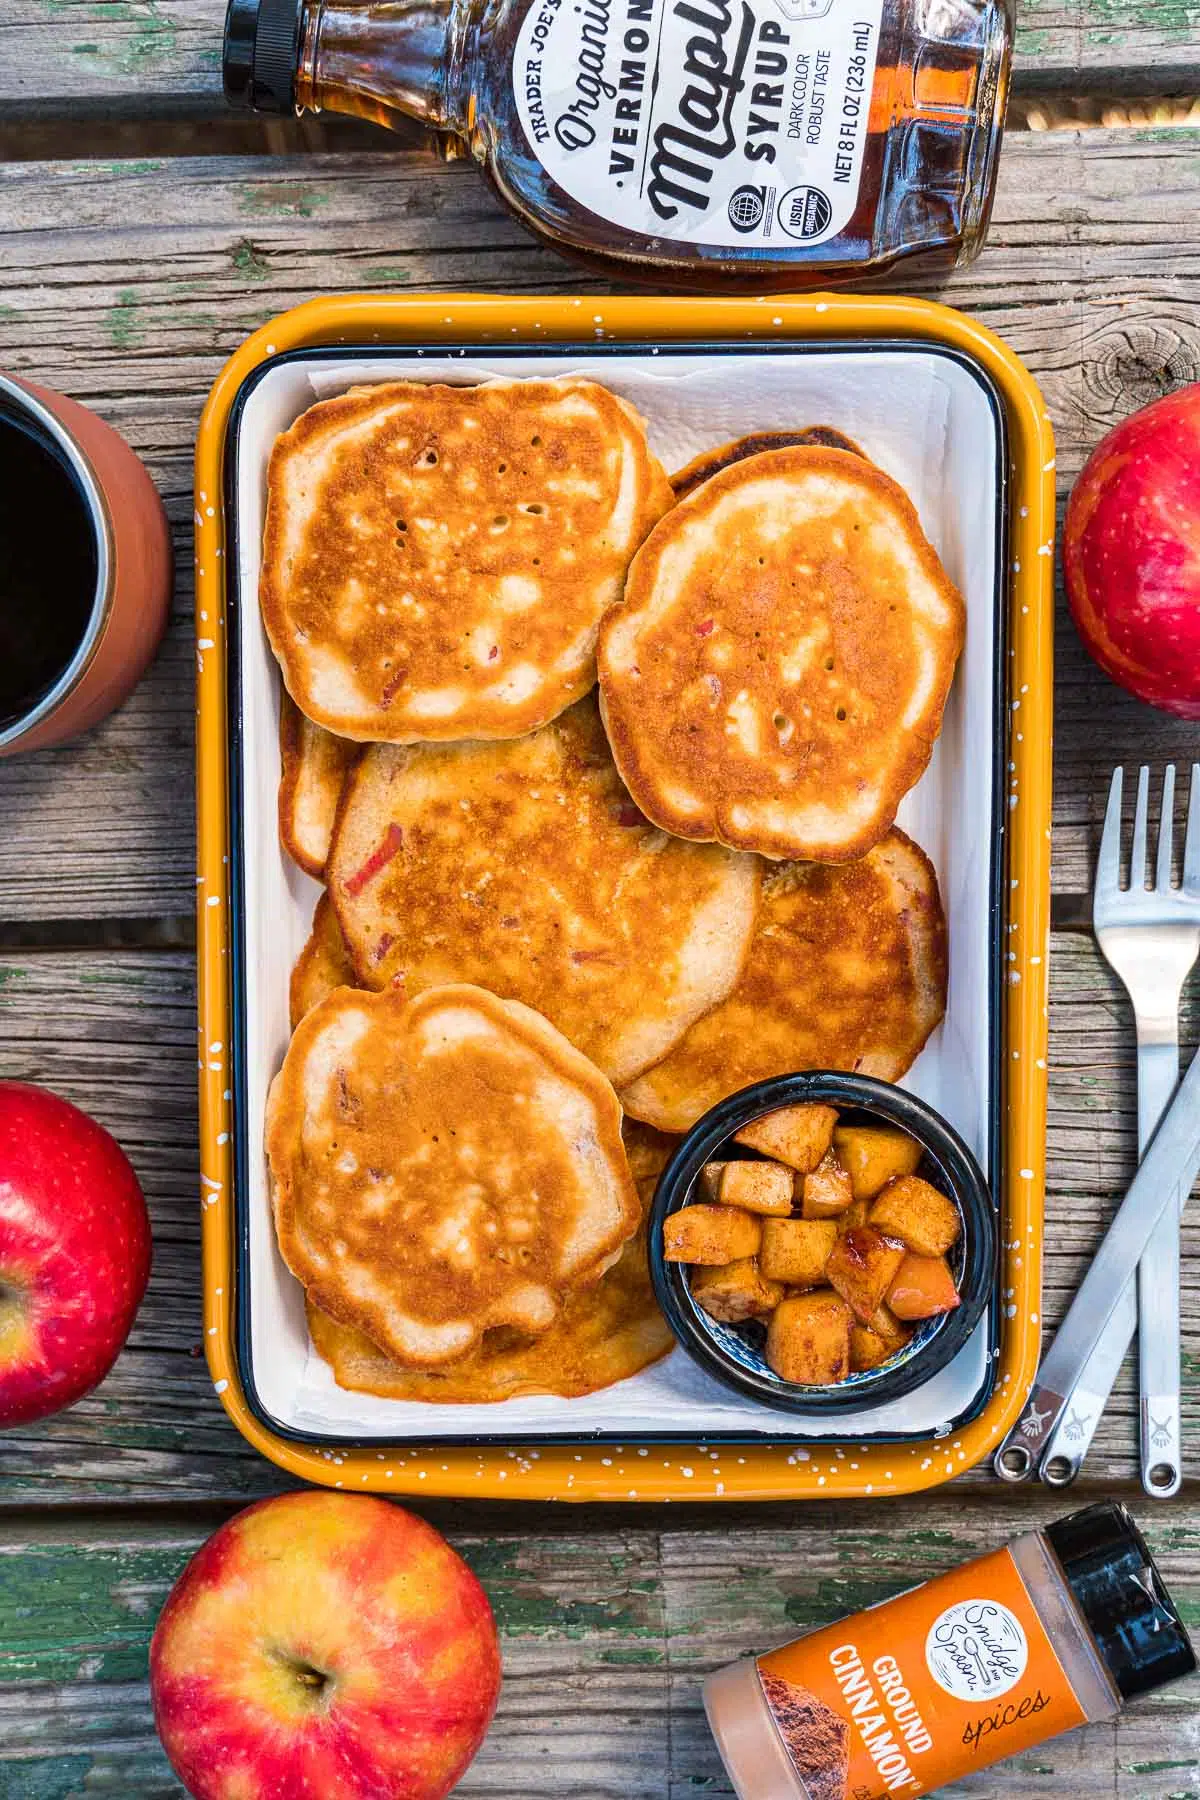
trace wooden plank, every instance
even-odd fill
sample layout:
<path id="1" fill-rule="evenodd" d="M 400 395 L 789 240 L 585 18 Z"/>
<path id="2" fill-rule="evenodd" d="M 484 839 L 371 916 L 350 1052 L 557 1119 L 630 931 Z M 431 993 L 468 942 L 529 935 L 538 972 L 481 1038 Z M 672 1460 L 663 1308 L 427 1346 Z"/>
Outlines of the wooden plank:
<path id="1" fill-rule="evenodd" d="M 885 1516 L 867 1503 L 839 1507 L 836 1518 L 816 1504 L 715 1514 L 658 1509 L 615 1521 L 609 1508 L 585 1531 L 577 1514 L 512 1519 L 490 1530 L 429 1508 L 489 1591 L 501 1636 L 506 1681 L 495 1725 L 459 1794 L 510 1800 L 545 1791 L 566 1800 L 668 1800 L 732 1794 L 700 1709 L 700 1685 L 711 1669 L 875 1602 L 1063 1512 L 1062 1496 L 975 1496 L 892 1504 Z M 148 1640 L 169 1586 L 216 1520 L 182 1523 L 162 1517 L 93 1524 L 82 1547 L 76 1523 L 20 1522 L 0 1545 L 0 1793 L 21 1800 L 72 1800 L 75 1795 L 110 1792 L 131 1800 L 182 1796 L 154 1735 L 146 1679 Z M 1122 1800 L 1191 1800 L 1200 1785 L 1195 1735 L 1200 1679 L 1194 1678 L 1133 1705 L 1116 1724 L 1091 1727 L 944 1791 L 981 1800 L 1052 1794 L 1060 1800 L 1101 1792 Z M 1200 1621 L 1200 1517 L 1195 1500 L 1156 1510 L 1147 1522 L 1151 1545 L 1189 1621 Z"/>
<path id="2" fill-rule="evenodd" d="M 566 291 L 597 286 L 534 244 L 496 208 L 474 173 L 396 158 L 356 155 L 288 159 L 180 159 L 167 165 L 15 164 L 0 167 L 0 230 L 5 236 L 6 291 L 0 310 L 0 362 L 92 403 L 145 457 L 169 506 L 177 542 L 178 588 L 172 635 L 150 677 L 119 715 L 73 746 L 0 763 L 0 920 L 137 917 L 186 912 L 192 904 L 190 565 L 190 452 L 202 400 L 223 359 L 254 326 L 319 290 L 453 286 Z M 1015 135 L 1006 150 L 991 240 L 980 261 L 947 284 L 944 296 L 993 325 L 1029 363 L 1043 385 L 1060 439 L 1059 474 L 1063 495 L 1091 445 L 1107 426 L 1160 391 L 1200 375 L 1200 243 L 1178 226 L 1200 210 L 1200 132 Z M 1084 893 L 1110 761 L 1194 754 L 1195 732 L 1115 690 L 1085 657 L 1064 614 L 1059 635 L 1055 885 L 1066 893 Z"/>
<path id="3" fill-rule="evenodd" d="M 284 1479 L 235 1434 L 213 1394 L 202 1352 L 198 1227 L 193 972 L 190 958 L 180 953 L 125 951 L 110 954 L 41 952 L 0 955 L 0 1075 L 44 1082 L 87 1108 L 120 1138 L 147 1191 L 155 1229 L 155 1263 L 149 1293 L 127 1349 L 101 1389 L 58 1418 L 0 1436 L 0 1504 L 168 1499 L 200 1502 L 275 1491 Z M 1128 1011 L 1089 939 L 1062 933 L 1054 941 L 1045 1318 L 1059 1318 L 1134 1167 L 1133 1055 Z M 1183 1302 L 1186 1368 L 1185 1443 L 1200 1440 L 1200 1222 L 1186 1225 Z M 1102 1485 L 1133 1479 L 1134 1399 L 1127 1373 L 1086 1468 L 1090 1483 Z M 1200 996 L 1192 993 L 1186 1023 L 1191 1043 L 1200 1033 Z"/>
<path id="4" fill-rule="evenodd" d="M 0 25 L 7 51 L 0 69 L 0 108 L 6 119 L 92 116 L 139 118 L 220 116 L 225 109 L 220 80 L 220 52 L 225 0 L 0 0 Z M 1187 89 L 1194 72 L 1195 16 L 1183 0 L 1027 0 L 1019 13 L 1014 84 L 1018 91 L 1172 93 Z"/>

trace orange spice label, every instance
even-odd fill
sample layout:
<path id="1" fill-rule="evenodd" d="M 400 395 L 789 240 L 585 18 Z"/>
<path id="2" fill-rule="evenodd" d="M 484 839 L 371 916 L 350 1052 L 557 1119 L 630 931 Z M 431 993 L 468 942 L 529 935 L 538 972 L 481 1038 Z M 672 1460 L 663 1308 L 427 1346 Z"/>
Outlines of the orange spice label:
<path id="1" fill-rule="evenodd" d="M 1083 1723 L 1085 1716 L 1008 1550 L 1001 1550 L 758 1659 L 759 1674 L 768 1707 L 811 1800 L 883 1800 L 884 1795 L 922 1795 Z"/>

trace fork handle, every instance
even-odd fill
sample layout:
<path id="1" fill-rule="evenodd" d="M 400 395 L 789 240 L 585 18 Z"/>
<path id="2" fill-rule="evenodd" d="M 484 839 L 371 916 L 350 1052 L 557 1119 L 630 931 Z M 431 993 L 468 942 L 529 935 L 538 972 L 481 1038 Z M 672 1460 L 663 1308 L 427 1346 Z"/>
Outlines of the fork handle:
<path id="1" fill-rule="evenodd" d="M 1136 1279 L 1132 1276 L 1059 1421 L 1048 1440 L 1040 1470 L 1043 1483 L 1055 1487 L 1067 1487 L 1079 1473 L 1140 1323 L 1163 1311 L 1160 1296 L 1172 1296 L 1176 1319 L 1174 1467 L 1180 1472 L 1178 1374 L 1178 1219 L 1164 1214 L 1139 1265 Z M 1143 1156 L 1179 1081 L 1178 1039 L 1166 1042 L 1161 1031 L 1155 1034 L 1158 1041 L 1142 1041 L 1138 1051 L 1138 1155 Z M 1143 1447 L 1149 1435 L 1145 1422 L 1151 1413 L 1157 1424 L 1170 1416 L 1162 1396 L 1147 1394 L 1140 1409 Z M 1139 1309 L 1143 1275 L 1152 1247 L 1161 1243 L 1164 1254 L 1146 1286 L 1155 1296 Z M 1171 1460 L 1168 1445 L 1147 1464 L 1143 1448 L 1143 1478 Z M 1154 1485 L 1146 1490 L 1164 1498 L 1177 1491 L 1178 1479 L 1173 1487 Z M 1169 1268 L 1163 1267 L 1173 1252 L 1175 1261 L 1173 1286 Z M 1163 1338 L 1158 1338 L 1158 1351 L 1163 1352 Z M 1143 1360 L 1138 1364 L 1143 1375 L 1147 1367 Z"/>
<path id="2" fill-rule="evenodd" d="M 1159 1222 L 1139 1262 L 1137 1273 L 1140 1463 L 1143 1489 L 1152 1497 L 1165 1498 L 1177 1493 L 1182 1483 L 1180 1372 L 1180 1236 L 1178 1215 L 1171 1209 Z M 1178 1036 L 1172 1031 L 1166 1041 L 1144 1038 L 1139 1031 L 1138 1060 L 1138 1103 L 1139 1153 L 1145 1149 L 1179 1081 Z"/>

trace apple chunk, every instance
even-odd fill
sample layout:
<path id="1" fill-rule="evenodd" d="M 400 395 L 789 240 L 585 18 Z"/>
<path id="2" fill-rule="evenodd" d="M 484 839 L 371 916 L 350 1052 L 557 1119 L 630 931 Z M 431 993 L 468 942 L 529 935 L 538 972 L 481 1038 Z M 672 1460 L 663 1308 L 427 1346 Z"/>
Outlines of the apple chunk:
<path id="1" fill-rule="evenodd" d="M 803 1177 L 801 1212 L 805 1219 L 815 1219 L 835 1217 L 844 1213 L 853 1203 L 852 1185 L 848 1174 L 831 1152 L 827 1152 L 816 1169 Z"/>
<path id="2" fill-rule="evenodd" d="M 844 1299 L 861 1322 L 868 1323 L 890 1288 L 906 1255 L 903 1246 L 890 1242 L 869 1225 L 851 1229 L 837 1237 L 826 1266 L 825 1277 Z"/>
<path id="3" fill-rule="evenodd" d="M 870 1210 L 869 1222 L 876 1229 L 903 1242 L 907 1248 L 923 1256 L 941 1257 L 957 1242 L 961 1231 L 961 1222 L 957 1206 L 945 1194 L 917 1176 L 900 1176 L 888 1183 Z"/>
<path id="4" fill-rule="evenodd" d="M 668 1216 L 663 1225 L 664 1257 L 666 1261 L 690 1264 L 723 1265 L 757 1254 L 761 1242 L 762 1226 L 760 1220 L 748 1212 L 723 1204 L 712 1205 L 701 1203 L 687 1206 Z"/>
<path id="5" fill-rule="evenodd" d="M 866 1324 L 856 1322 L 852 1325 L 850 1337 L 851 1366 L 855 1372 L 864 1371 L 880 1366 L 891 1358 L 909 1340 L 911 1333 L 908 1327 L 900 1323 L 885 1305 L 881 1305 Z"/>
<path id="6" fill-rule="evenodd" d="M 898 1127 L 878 1126 L 838 1125 L 833 1134 L 833 1147 L 839 1161 L 850 1174 L 854 1199 L 873 1199 L 888 1182 L 897 1176 L 914 1173 L 922 1158 L 923 1148 L 915 1139 Z"/>
<path id="7" fill-rule="evenodd" d="M 922 1320 L 956 1309 L 961 1301 L 953 1277 L 944 1257 L 928 1257 L 909 1252 L 904 1257 L 887 1292 L 887 1304 L 896 1318 L 906 1321 Z"/>
<path id="8" fill-rule="evenodd" d="M 816 1103 L 801 1103 L 793 1106 L 777 1109 L 743 1128 L 734 1135 L 736 1142 L 783 1162 L 803 1174 L 815 1169 L 830 1146 L 838 1115 L 833 1107 Z"/>
<path id="9" fill-rule="evenodd" d="M 698 1191 L 702 1194 L 705 1200 L 715 1202 L 719 1199 L 721 1182 L 724 1171 L 728 1164 L 724 1161 L 712 1161 L 703 1165 L 696 1178 Z"/>
<path id="10" fill-rule="evenodd" d="M 880 1366 L 893 1356 L 898 1346 L 890 1344 L 867 1326 L 856 1322 L 850 1329 L 850 1359 L 852 1372 L 865 1372 Z"/>
<path id="11" fill-rule="evenodd" d="M 792 1170 L 777 1162 L 736 1161 L 725 1165 L 719 1188 L 719 1198 L 722 1203 L 742 1207 L 757 1214 L 787 1217 L 791 1213 L 794 1196 L 794 1176 Z"/>
<path id="12" fill-rule="evenodd" d="M 849 1348 L 851 1311 L 843 1300 L 827 1288 L 816 1292 L 786 1299 L 775 1310 L 768 1327 L 766 1358 L 771 1369 L 783 1380 L 802 1385 L 824 1385 L 840 1381 L 850 1372 Z"/>
<path id="13" fill-rule="evenodd" d="M 832 1220 L 768 1219 L 764 1222 L 760 1263 L 765 1274 L 770 1278 L 797 1287 L 818 1285 L 826 1279 L 825 1269 L 837 1237 L 837 1227 Z"/>
<path id="14" fill-rule="evenodd" d="M 698 1267 L 690 1279 L 691 1293 L 696 1302 L 711 1317 L 724 1323 L 740 1323 L 752 1318 L 764 1318 L 783 1300 L 785 1291 L 781 1283 L 765 1278 L 755 1257 L 748 1257 L 723 1266 Z"/>
<path id="15" fill-rule="evenodd" d="M 867 1323 L 867 1328 L 884 1341 L 893 1351 L 907 1342 L 911 1334 L 907 1326 L 899 1321 L 886 1304 L 881 1304 Z"/>

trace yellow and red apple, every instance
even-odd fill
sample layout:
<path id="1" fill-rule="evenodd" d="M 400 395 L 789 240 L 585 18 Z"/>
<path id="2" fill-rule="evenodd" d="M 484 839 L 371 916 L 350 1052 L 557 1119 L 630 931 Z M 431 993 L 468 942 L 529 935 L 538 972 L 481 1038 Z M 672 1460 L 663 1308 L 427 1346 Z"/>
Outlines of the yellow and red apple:
<path id="1" fill-rule="evenodd" d="M 156 1724 L 172 1766 L 196 1800 L 440 1800 L 455 1787 L 480 1746 L 497 1704 L 501 1676 L 497 1634 L 488 1601 L 476 1577 L 434 1528 L 385 1499 L 307 1490 L 261 1502 L 228 1521 L 195 1555 L 169 1597 L 151 1642 L 150 1679 Z"/>
<path id="2" fill-rule="evenodd" d="M 79 1109 L 47 1090 L 26 1084 L 0 1081 L 0 1428 L 40 1419 L 76 1401 L 104 1378 L 126 1339 L 147 1284 L 151 1253 L 150 1227 L 144 1198 L 131 1165 L 111 1135 Z"/>
<path id="3" fill-rule="evenodd" d="M 1109 676 L 1148 703 L 1190 719 L 1200 719 L 1200 382 L 1157 400 L 1120 423 L 1098 445 L 1079 476 L 1068 503 L 1063 540 L 1064 573 L 1071 612 L 1084 645 Z"/>

